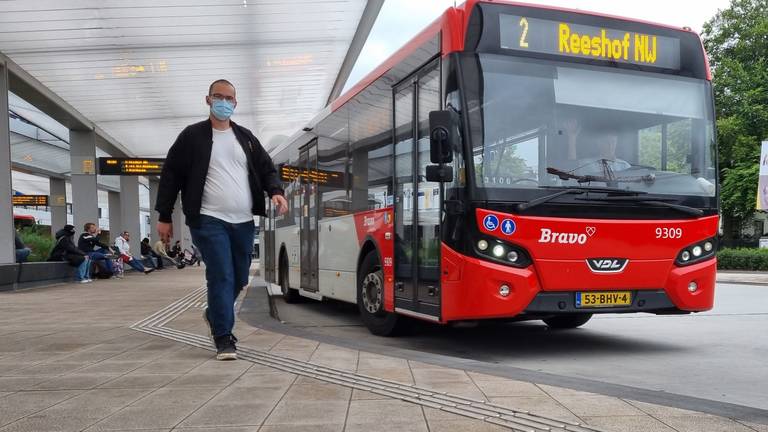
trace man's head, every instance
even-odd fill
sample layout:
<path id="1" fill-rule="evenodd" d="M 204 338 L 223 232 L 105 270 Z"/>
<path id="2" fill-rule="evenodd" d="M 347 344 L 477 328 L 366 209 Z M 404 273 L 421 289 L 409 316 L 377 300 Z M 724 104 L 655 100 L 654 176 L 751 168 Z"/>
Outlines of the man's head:
<path id="1" fill-rule="evenodd" d="M 221 121 L 225 121 L 229 119 L 237 105 L 235 86 L 227 80 L 223 79 L 218 79 L 209 86 L 209 91 L 206 97 L 206 104 L 210 106 L 210 111 L 212 116 Z"/>
<path id="2" fill-rule="evenodd" d="M 142 239 L 142 243 L 149 244 L 150 241 L 149 238 L 144 237 L 146 238 Z"/>
<path id="3" fill-rule="evenodd" d="M 126 231 L 123 231 L 121 235 L 125 240 L 129 240 L 130 238 L 130 233 Z"/>
<path id="4" fill-rule="evenodd" d="M 96 224 L 94 223 L 89 223 L 91 222 L 84 224 L 84 231 L 87 233 L 92 234 L 96 234 L 96 233 L 98 230 L 98 228 Z"/>
<path id="5" fill-rule="evenodd" d="M 597 138 L 597 148 L 599 153 L 599 157 L 607 159 L 616 159 L 616 149 L 618 141 L 618 135 L 611 133 L 607 133 Z"/>

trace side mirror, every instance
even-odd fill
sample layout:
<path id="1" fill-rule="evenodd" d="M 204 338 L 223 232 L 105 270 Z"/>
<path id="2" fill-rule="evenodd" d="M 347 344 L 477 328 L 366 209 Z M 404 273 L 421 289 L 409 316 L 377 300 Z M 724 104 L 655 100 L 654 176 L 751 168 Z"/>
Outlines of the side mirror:
<path id="1" fill-rule="evenodd" d="M 444 111 L 430 111 L 429 116 L 430 140 L 430 159 L 432 163 L 450 163 L 453 159 L 453 149 L 459 147 L 459 137 L 458 133 L 459 117 L 455 111 L 442 110 Z"/>
<path id="2" fill-rule="evenodd" d="M 449 165 L 427 165 L 426 168 L 426 180 L 430 182 L 439 182 L 444 183 L 453 181 L 453 167 Z"/>

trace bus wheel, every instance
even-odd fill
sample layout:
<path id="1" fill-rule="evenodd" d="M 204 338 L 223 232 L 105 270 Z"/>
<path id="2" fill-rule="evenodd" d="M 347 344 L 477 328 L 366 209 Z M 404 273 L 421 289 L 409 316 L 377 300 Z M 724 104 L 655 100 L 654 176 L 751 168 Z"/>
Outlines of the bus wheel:
<path id="1" fill-rule="evenodd" d="M 543 320 L 546 325 L 553 329 L 573 329 L 581 326 L 590 320 L 593 314 L 589 313 L 576 313 L 574 314 L 567 314 L 554 316 Z"/>
<path id="2" fill-rule="evenodd" d="M 372 334 L 380 336 L 393 336 L 400 332 L 402 320 L 398 315 L 384 311 L 384 278 L 382 270 L 375 252 L 370 252 L 364 258 L 358 274 L 358 285 L 357 302 L 362 321 Z"/>
<path id="3" fill-rule="evenodd" d="M 279 283 L 281 287 L 282 294 L 285 302 L 290 304 L 299 302 L 300 298 L 299 292 L 295 289 L 289 288 L 289 272 L 287 259 L 284 254 L 281 256 L 279 274 Z"/>

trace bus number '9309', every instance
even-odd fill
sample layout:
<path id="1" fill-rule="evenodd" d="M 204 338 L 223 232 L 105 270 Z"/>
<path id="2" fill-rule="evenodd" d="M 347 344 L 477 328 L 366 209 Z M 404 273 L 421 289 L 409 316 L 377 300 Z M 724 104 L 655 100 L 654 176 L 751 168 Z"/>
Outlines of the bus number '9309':
<path id="1" fill-rule="evenodd" d="M 683 234 L 682 228 L 658 227 L 655 229 L 656 239 L 678 239 L 682 238 Z"/>

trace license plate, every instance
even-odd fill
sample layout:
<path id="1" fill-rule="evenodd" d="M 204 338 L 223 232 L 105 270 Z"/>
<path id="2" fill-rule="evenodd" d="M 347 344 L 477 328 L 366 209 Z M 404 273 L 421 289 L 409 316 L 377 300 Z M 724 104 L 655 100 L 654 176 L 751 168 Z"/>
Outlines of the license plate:
<path id="1" fill-rule="evenodd" d="M 608 292 L 576 292 L 576 308 L 589 308 L 612 307 L 630 306 L 632 304 L 631 291 L 612 291 Z"/>

